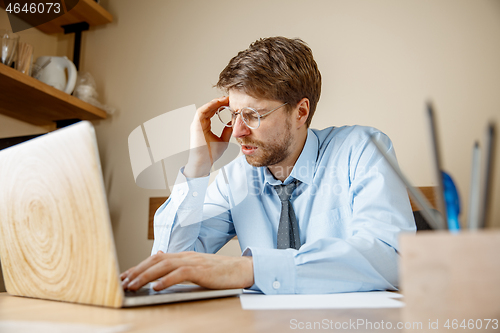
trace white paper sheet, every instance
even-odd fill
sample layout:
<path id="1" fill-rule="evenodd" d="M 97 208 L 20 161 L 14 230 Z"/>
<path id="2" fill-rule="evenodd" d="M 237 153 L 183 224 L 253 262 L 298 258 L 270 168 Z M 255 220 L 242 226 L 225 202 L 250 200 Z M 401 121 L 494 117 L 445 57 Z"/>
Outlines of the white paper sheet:
<path id="1" fill-rule="evenodd" d="M 131 328 L 130 325 L 117 325 L 111 326 L 97 325 L 93 325 L 77 323 L 62 323 L 43 321 L 18 321 L 0 320 L 0 332 L 5 333 L 65 333 L 71 332 L 72 333 L 119 333 L 128 331 Z"/>
<path id="2" fill-rule="evenodd" d="M 333 294 L 311 295 L 265 295 L 261 294 L 245 293 L 239 296 L 243 310 L 261 310 L 304 309 L 338 309 L 361 308 L 399 308 L 404 306 L 403 302 L 396 300 L 396 298 L 403 298 L 401 294 L 383 291 L 377 291 L 373 292 L 362 292 Z"/>

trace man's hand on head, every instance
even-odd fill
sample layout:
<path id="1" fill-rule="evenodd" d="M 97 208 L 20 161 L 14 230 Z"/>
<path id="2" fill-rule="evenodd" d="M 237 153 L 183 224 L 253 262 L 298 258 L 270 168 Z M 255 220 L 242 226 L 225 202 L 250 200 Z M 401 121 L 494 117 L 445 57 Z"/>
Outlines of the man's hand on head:
<path id="1" fill-rule="evenodd" d="M 190 152 L 188 162 L 184 170 L 184 175 L 190 178 L 205 177 L 210 171 L 212 164 L 220 158 L 226 149 L 230 140 L 232 132 L 232 127 L 224 127 L 220 137 L 213 133 L 211 126 L 211 119 L 216 115 L 217 111 L 220 107 L 229 105 L 229 98 L 226 96 L 211 101 L 199 108 L 196 113 L 190 128 Z"/>
<path id="2" fill-rule="evenodd" d="M 187 281 L 192 282 L 206 288 L 213 289 L 222 289 L 245 288 L 251 287 L 254 283 L 253 270 L 253 261 L 252 257 L 231 257 L 212 254 L 206 254 L 194 252 L 166 253 L 160 251 L 155 255 L 151 256 L 136 266 L 129 269 L 120 275 L 123 288 L 135 291 L 150 282 L 155 281 L 153 285 L 153 289 L 158 291 L 179 283 Z"/>

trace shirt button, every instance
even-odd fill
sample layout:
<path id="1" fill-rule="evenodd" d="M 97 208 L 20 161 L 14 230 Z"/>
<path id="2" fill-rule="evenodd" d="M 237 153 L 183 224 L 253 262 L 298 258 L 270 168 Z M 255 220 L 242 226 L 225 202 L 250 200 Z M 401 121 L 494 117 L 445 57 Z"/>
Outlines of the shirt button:
<path id="1" fill-rule="evenodd" d="M 280 287 L 280 282 L 278 281 L 274 281 L 272 285 L 274 289 L 279 289 Z"/>
<path id="2" fill-rule="evenodd" d="M 198 193 L 197 192 L 193 192 L 192 195 L 193 197 L 197 197 L 198 195 Z"/>

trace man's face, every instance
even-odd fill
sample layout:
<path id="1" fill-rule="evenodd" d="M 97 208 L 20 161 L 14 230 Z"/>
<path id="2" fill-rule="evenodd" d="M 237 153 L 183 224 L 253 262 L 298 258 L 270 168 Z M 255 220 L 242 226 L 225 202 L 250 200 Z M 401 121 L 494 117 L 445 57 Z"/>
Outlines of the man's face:
<path id="1" fill-rule="evenodd" d="M 293 146 L 293 141 L 292 126 L 288 114 L 284 106 L 261 119 L 260 126 L 256 129 L 249 129 L 238 114 L 232 134 L 241 146 L 246 159 L 249 164 L 256 167 L 276 165 L 285 160 L 291 153 Z M 254 109 L 263 114 L 279 106 L 284 103 L 277 101 L 261 99 L 257 99 L 237 90 L 231 90 L 229 93 L 229 103 L 231 108 L 237 112 L 244 107 L 249 107 Z"/>

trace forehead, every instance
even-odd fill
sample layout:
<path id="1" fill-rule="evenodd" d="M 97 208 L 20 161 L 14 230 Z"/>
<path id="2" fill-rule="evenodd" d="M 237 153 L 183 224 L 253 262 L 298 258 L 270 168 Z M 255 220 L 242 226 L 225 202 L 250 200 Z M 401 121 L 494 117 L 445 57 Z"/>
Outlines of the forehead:
<path id="1" fill-rule="evenodd" d="M 271 107 L 275 105 L 279 101 L 267 100 L 269 99 L 256 98 L 245 93 L 239 90 L 229 90 L 229 106 L 234 110 L 238 110 L 245 107 L 250 107 L 258 111 L 267 110 Z"/>

